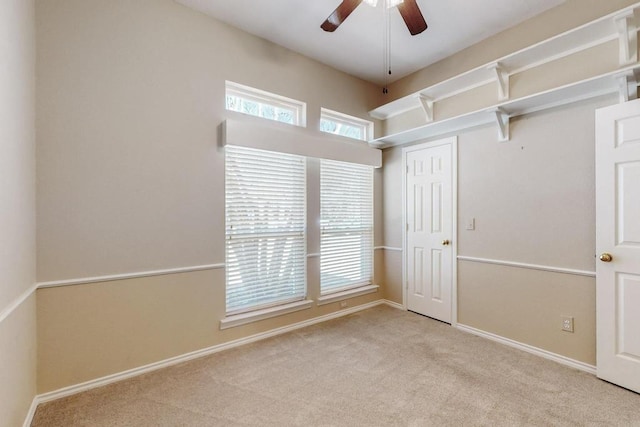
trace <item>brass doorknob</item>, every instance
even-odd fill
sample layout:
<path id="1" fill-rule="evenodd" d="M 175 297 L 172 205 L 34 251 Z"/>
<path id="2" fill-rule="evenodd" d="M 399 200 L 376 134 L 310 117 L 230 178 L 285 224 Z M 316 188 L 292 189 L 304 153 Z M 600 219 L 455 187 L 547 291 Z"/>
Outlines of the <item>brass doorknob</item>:
<path id="1" fill-rule="evenodd" d="M 599 258 L 601 261 L 606 262 L 611 262 L 613 259 L 612 255 L 608 253 L 602 253 Z"/>
<path id="2" fill-rule="evenodd" d="M 450 241 L 448 240 L 443 240 L 442 243 L 442 245 L 446 246 L 450 244 Z"/>

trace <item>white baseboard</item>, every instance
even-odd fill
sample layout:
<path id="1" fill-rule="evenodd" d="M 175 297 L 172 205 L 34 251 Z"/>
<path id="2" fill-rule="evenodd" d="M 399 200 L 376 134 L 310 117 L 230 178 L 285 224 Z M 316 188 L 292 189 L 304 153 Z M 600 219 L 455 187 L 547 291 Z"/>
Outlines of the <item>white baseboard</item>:
<path id="1" fill-rule="evenodd" d="M 30 427 L 34 417 L 37 407 L 40 402 L 38 398 L 38 396 L 34 396 L 30 407 L 23 424 L 23 427 Z"/>
<path id="2" fill-rule="evenodd" d="M 379 300 L 356 306 L 286 326 L 225 343 L 220 344 L 160 361 L 78 384 L 66 387 L 36 396 L 34 400 L 36 406 L 40 403 L 48 402 L 120 381 L 150 372 L 198 358 L 272 337 L 323 322 L 348 315 L 380 305 L 385 304 L 385 300 Z"/>
<path id="3" fill-rule="evenodd" d="M 401 310 L 405 310 L 405 308 L 402 304 L 398 303 L 388 300 L 384 299 L 386 300 L 383 300 L 384 304 L 385 304 L 393 308 L 399 309 Z"/>
<path id="4" fill-rule="evenodd" d="M 487 332 L 468 326 L 460 324 L 457 324 L 457 329 L 518 349 L 538 356 L 591 374 L 596 375 L 596 367 L 583 362 L 542 349 L 491 333 Z"/>

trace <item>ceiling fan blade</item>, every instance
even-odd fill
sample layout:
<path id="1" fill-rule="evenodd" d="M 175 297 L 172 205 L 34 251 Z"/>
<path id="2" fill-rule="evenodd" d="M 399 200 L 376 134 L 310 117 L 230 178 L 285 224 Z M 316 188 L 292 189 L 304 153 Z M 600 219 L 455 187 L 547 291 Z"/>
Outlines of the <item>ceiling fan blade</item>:
<path id="1" fill-rule="evenodd" d="M 416 35 L 421 33 L 428 28 L 428 26 L 415 0 L 405 0 L 397 6 L 399 11 L 407 26 L 411 34 L 412 35 Z"/>
<path id="2" fill-rule="evenodd" d="M 355 8 L 361 4 L 363 0 L 343 0 L 342 2 L 333 12 L 321 26 L 324 31 L 331 32 L 335 31 L 342 23 L 355 9 Z"/>

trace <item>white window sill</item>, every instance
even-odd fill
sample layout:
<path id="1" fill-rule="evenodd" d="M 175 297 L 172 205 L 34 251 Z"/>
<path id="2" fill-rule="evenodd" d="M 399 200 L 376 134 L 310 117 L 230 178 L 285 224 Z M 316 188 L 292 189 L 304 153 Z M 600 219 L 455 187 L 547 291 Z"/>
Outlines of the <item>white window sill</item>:
<path id="1" fill-rule="evenodd" d="M 319 306 L 347 299 L 376 292 L 378 291 L 379 287 L 378 285 L 367 285 L 361 287 L 350 289 L 343 291 L 330 294 L 318 297 L 317 301 L 317 305 Z"/>
<path id="2" fill-rule="evenodd" d="M 220 321 L 220 329 L 222 330 L 247 324 L 262 320 L 311 308 L 313 303 L 313 300 L 304 300 L 259 310 L 228 316 Z"/>

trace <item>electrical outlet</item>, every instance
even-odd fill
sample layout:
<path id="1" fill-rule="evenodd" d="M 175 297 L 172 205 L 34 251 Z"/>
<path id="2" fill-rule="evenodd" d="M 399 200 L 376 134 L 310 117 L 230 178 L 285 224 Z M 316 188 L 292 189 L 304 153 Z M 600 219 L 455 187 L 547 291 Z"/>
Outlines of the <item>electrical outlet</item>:
<path id="1" fill-rule="evenodd" d="M 562 322 L 562 330 L 564 331 L 573 333 L 574 331 L 574 318 L 570 316 L 561 316 Z"/>
<path id="2" fill-rule="evenodd" d="M 340 304 L 340 308 L 346 308 L 348 305 L 347 301 L 341 301 Z"/>

